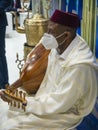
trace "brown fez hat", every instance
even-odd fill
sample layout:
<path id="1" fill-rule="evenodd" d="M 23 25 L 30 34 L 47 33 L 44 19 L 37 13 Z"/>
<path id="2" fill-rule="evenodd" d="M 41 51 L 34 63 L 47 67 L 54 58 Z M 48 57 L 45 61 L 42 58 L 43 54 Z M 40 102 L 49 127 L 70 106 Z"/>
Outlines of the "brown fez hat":
<path id="1" fill-rule="evenodd" d="M 51 17 L 50 20 L 59 24 L 67 26 L 76 28 L 80 27 L 80 20 L 78 15 L 73 13 L 64 12 L 60 10 L 57 10 L 57 8 Z"/>

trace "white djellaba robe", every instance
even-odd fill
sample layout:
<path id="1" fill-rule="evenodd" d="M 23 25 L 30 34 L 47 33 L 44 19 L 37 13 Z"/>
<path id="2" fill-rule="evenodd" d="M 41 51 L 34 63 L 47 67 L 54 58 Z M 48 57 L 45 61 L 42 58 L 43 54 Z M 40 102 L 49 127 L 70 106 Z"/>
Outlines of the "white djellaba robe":
<path id="1" fill-rule="evenodd" d="M 63 54 L 59 55 L 56 49 L 52 49 L 49 55 L 48 60 L 48 65 L 46 73 L 41 85 L 37 93 L 33 98 L 33 96 L 27 97 L 27 102 L 26 112 L 22 112 L 22 113 L 15 110 L 16 111 L 9 109 L 7 115 L 8 121 L 3 122 L 0 122 L 0 130 L 70 130 L 76 127 L 82 121 L 83 117 L 89 114 L 92 110 L 94 106 L 96 100 L 97 94 L 98 80 L 97 82 L 98 70 L 98 65 L 94 56 L 90 50 L 86 42 L 78 35 L 77 35 L 66 50 L 65 50 Z M 15 125 L 16 122 L 16 126 L 11 126 L 12 124 Z M 3 105 L 6 106 L 8 105 Z M 2 114 L 2 109 L 1 112 Z M 12 127 L 11 129 L 9 128 Z"/>

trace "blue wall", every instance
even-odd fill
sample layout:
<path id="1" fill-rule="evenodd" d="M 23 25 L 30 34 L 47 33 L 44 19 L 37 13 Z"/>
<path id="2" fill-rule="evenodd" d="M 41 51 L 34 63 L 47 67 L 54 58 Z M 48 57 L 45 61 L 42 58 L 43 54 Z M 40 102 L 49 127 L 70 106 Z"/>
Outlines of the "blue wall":
<path id="1" fill-rule="evenodd" d="M 83 0 L 62 0 L 62 3 L 61 10 L 71 12 L 74 10 L 79 16 L 81 20 L 82 18 L 82 10 L 83 4 Z M 81 30 L 80 27 L 77 31 L 78 34 L 81 34 Z M 68 7 L 68 11 L 67 8 L 66 7 Z"/>

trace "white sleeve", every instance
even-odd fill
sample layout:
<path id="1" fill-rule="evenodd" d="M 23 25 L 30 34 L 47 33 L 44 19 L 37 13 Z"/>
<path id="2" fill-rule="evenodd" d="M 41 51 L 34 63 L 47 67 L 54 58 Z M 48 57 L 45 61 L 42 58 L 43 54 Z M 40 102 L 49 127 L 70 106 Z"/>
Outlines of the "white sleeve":
<path id="1" fill-rule="evenodd" d="M 77 65 L 77 66 L 69 68 L 65 74 L 64 73 L 63 77 L 58 85 L 59 86 L 57 90 L 48 94 L 47 93 L 38 98 L 31 97 L 27 98 L 27 105 L 26 112 L 30 112 L 34 114 L 41 115 L 45 115 L 55 113 L 59 113 L 68 111 L 75 103 L 77 100 L 85 95 L 88 97 L 84 97 L 84 104 L 90 105 L 90 107 L 93 107 L 95 101 L 96 93 L 96 88 L 94 88 L 93 83 L 94 83 L 96 87 L 96 78 L 94 70 L 90 66 L 86 65 Z"/>

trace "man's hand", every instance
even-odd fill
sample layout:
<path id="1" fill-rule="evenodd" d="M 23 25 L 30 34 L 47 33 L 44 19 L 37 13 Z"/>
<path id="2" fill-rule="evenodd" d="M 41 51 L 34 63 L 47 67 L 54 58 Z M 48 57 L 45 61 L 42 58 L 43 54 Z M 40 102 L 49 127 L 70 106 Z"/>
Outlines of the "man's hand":
<path id="1" fill-rule="evenodd" d="M 2 100 L 9 103 L 10 101 L 4 93 L 4 92 L 3 88 L 1 91 L 0 89 L 0 96 Z"/>

